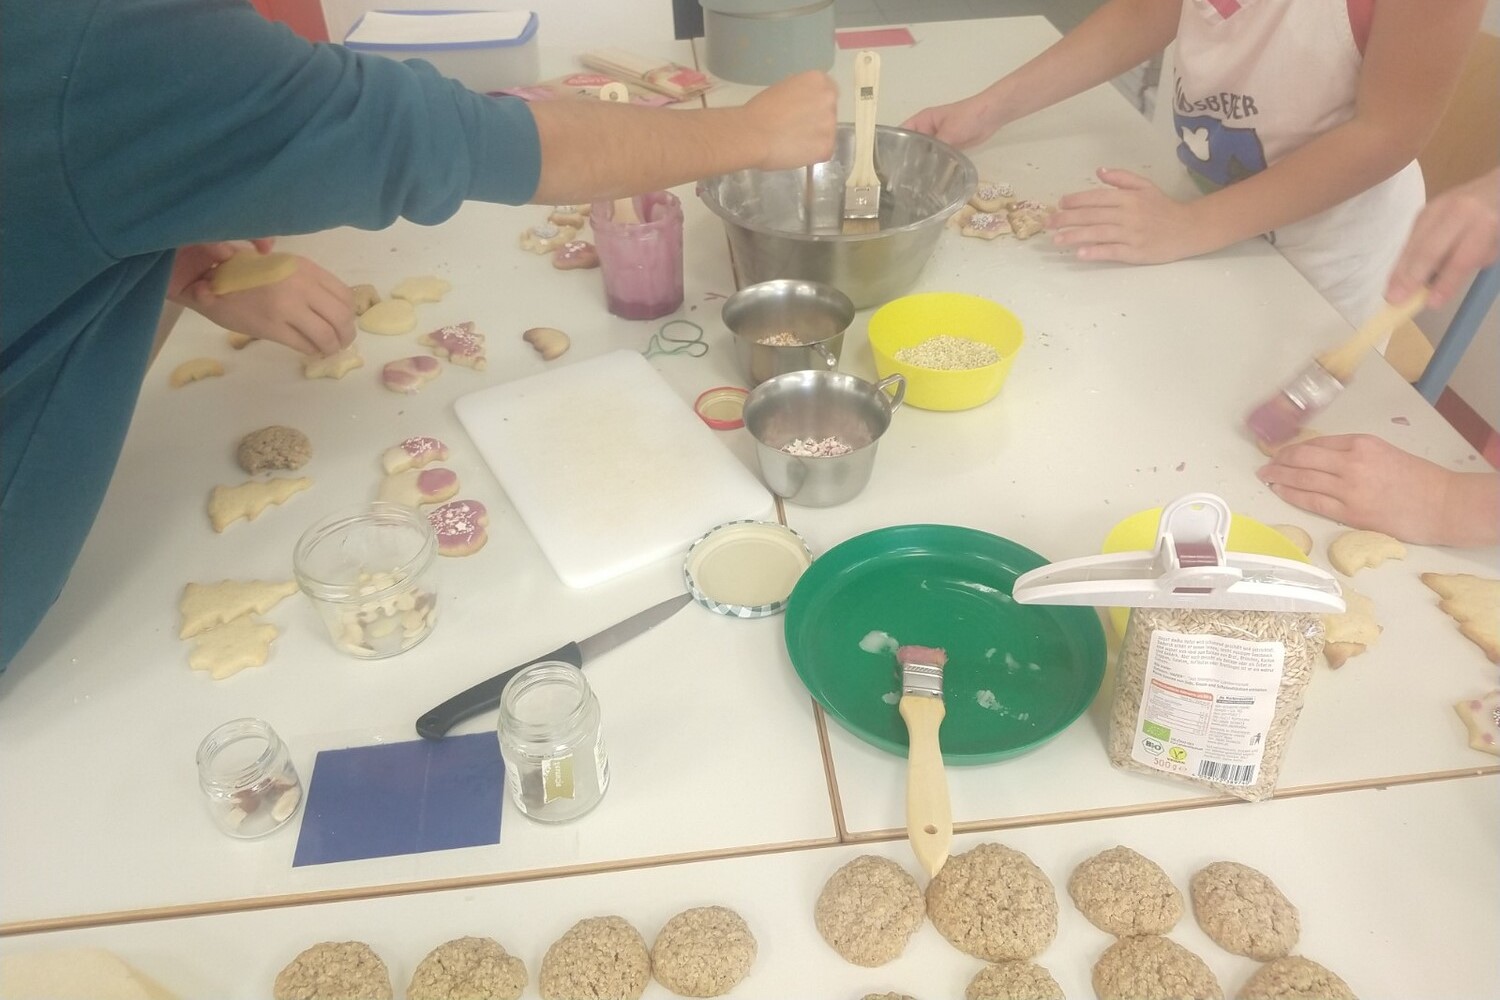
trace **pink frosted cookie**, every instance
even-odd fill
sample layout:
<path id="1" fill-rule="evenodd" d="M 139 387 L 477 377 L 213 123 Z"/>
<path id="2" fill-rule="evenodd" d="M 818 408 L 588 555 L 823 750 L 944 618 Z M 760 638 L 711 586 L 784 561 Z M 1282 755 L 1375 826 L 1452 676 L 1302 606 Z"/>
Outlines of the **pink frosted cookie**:
<path id="1" fill-rule="evenodd" d="M 572 226 L 560 226 L 551 222 L 546 222 L 528 228 L 521 236 L 520 243 L 522 248 L 537 254 L 548 254 L 570 241 L 576 236 L 578 229 Z"/>
<path id="2" fill-rule="evenodd" d="M 429 348 L 437 355 L 457 364 L 481 370 L 486 367 L 484 336 L 476 331 L 473 321 L 447 326 L 423 335 L 418 341 Z"/>
<path id="3" fill-rule="evenodd" d="M 968 203 L 980 212 L 991 213 L 1003 211 L 1011 205 L 1014 200 L 1014 193 L 1011 185 L 1002 183 L 981 182 Z"/>
<path id="4" fill-rule="evenodd" d="M 974 212 L 962 225 L 960 230 L 962 235 L 990 240 L 1010 233 L 1012 228 L 1008 218 L 1001 213 Z"/>
<path id="5" fill-rule="evenodd" d="M 1457 703 L 1455 707 L 1469 734 L 1471 747 L 1500 757 L 1500 689 L 1486 693 L 1481 697 Z"/>
<path id="6" fill-rule="evenodd" d="M 458 476 L 452 470 L 442 467 L 423 469 L 412 468 L 389 476 L 381 484 L 377 499 L 413 507 L 442 503 L 455 496 L 459 488 Z"/>
<path id="7" fill-rule="evenodd" d="M 486 526 L 488 522 L 487 511 L 483 504 L 476 501 L 464 499 L 446 503 L 427 514 L 437 536 L 439 554 L 446 556 L 465 556 L 476 552 L 484 546 L 487 541 Z"/>
<path id="8" fill-rule="evenodd" d="M 386 450 L 382 457 L 382 465 L 387 475 L 393 475 L 409 469 L 423 467 L 434 461 L 446 460 L 449 456 L 449 450 L 443 442 L 433 437 L 416 436 L 408 438 L 397 445 Z"/>
<path id="9" fill-rule="evenodd" d="M 562 270 L 595 268 L 599 266 L 599 259 L 597 251 L 593 244 L 580 240 L 574 240 L 566 243 L 554 253 L 552 261 L 555 268 Z"/>
<path id="10" fill-rule="evenodd" d="M 387 363 L 382 370 L 382 383 L 389 391 L 410 394 L 417 392 L 429 381 L 441 374 L 441 363 L 433 356 L 411 356 Z"/>

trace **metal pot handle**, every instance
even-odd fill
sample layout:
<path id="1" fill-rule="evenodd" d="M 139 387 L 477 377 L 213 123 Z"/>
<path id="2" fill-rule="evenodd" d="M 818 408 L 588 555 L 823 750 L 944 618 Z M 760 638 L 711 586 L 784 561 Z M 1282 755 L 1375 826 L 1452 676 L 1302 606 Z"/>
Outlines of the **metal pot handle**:
<path id="1" fill-rule="evenodd" d="M 831 353 L 822 343 L 813 343 L 808 346 L 821 357 L 827 369 L 831 371 L 836 369 L 838 364 L 838 358 Z"/>
<path id="2" fill-rule="evenodd" d="M 875 385 L 876 389 L 884 393 L 892 386 L 896 388 L 889 394 L 888 404 L 891 411 L 896 410 L 903 402 L 906 389 L 906 377 L 898 372 L 880 380 Z"/>

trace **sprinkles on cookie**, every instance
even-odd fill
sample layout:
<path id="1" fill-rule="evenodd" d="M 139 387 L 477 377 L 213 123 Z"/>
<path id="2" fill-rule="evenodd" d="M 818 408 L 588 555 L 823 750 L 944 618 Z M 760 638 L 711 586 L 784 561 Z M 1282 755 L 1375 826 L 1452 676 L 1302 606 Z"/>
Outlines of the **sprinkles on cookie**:
<path id="1" fill-rule="evenodd" d="M 486 526 L 488 522 L 487 510 L 481 502 L 465 499 L 448 502 L 436 508 L 427 515 L 437 537 L 439 554 L 446 556 L 465 556 L 476 552 L 484 546 L 487 541 Z"/>

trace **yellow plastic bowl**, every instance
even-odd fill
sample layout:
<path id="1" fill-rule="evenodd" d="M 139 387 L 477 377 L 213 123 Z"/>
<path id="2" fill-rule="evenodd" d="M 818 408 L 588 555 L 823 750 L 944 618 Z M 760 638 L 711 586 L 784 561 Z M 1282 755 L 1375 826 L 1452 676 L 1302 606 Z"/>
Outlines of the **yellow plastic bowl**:
<path id="1" fill-rule="evenodd" d="M 1309 562 L 1307 556 L 1291 541 L 1274 528 L 1243 515 L 1232 513 L 1227 545 L 1233 551 L 1278 557 L 1300 562 Z M 1158 507 L 1134 514 L 1117 523 L 1107 535 L 1102 546 L 1102 552 L 1106 554 L 1154 549 L 1162 508 Z M 1130 609 L 1110 608 L 1110 616 L 1117 634 L 1123 637 Z"/>
<path id="2" fill-rule="evenodd" d="M 879 308 L 869 320 L 868 334 L 878 376 L 882 378 L 898 373 L 907 378 L 905 404 L 929 410 L 962 410 L 978 406 L 992 399 L 1000 389 L 1024 340 L 1022 324 L 1010 311 L 985 298 L 959 293 L 920 293 L 899 298 Z M 942 334 L 961 337 L 992 345 L 1000 356 L 997 362 L 978 369 L 944 370 L 916 366 L 896 360 L 896 352 Z"/>

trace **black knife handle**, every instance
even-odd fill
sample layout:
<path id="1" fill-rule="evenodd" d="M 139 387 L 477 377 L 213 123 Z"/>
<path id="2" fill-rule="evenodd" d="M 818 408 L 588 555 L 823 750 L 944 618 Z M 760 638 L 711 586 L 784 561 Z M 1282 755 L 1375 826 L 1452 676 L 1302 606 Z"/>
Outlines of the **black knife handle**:
<path id="1" fill-rule="evenodd" d="M 418 734 L 425 739 L 436 740 L 443 738 L 454 725 L 472 716 L 498 706 L 505 686 L 515 674 L 524 668 L 540 662 L 561 660 L 577 667 L 582 668 L 582 652 L 577 642 L 570 642 L 557 650 L 507 670 L 466 690 L 444 702 L 420 717 L 415 724 Z"/>

